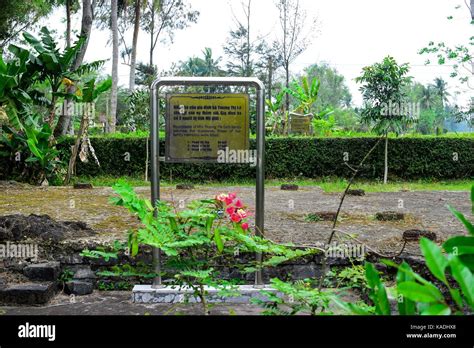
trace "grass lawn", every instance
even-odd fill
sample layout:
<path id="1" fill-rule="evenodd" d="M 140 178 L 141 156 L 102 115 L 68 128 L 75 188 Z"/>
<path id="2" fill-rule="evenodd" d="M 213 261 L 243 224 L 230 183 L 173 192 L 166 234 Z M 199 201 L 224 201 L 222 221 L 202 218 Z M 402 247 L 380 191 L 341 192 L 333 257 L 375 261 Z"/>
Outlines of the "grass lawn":
<path id="1" fill-rule="evenodd" d="M 352 188 L 356 188 L 363 189 L 367 192 L 395 192 L 403 190 L 418 191 L 469 191 L 474 182 L 474 179 L 435 181 L 424 180 L 412 181 L 396 181 L 390 182 L 386 185 L 379 181 L 374 181 L 360 180 L 353 183 Z M 267 180 L 265 186 L 280 186 L 281 184 L 288 183 L 296 184 L 300 186 L 319 186 L 326 192 L 342 192 L 345 188 L 347 184 L 347 180 L 338 178 L 326 178 L 322 179 L 309 179 Z M 96 187 L 107 186 L 111 186 L 119 180 L 126 180 L 131 186 L 149 186 L 150 182 L 144 181 L 143 178 L 126 176 L 118 178 L 107 176 L 100 176 L 96 177 L 79 177 L 74 179 L 73 182 L 90 182 Z M 221 187 L 242 185 L 243 186 L 251 186 L 255 184 L 255 181 L 225 181 L 221 182 L 198 183 L 197 186 L 213 187 Z M 170 187 L 183 182 L 179 181 L 171 183 L 168 181 L 161 181 L 161 185 L 165 187 Z"/>

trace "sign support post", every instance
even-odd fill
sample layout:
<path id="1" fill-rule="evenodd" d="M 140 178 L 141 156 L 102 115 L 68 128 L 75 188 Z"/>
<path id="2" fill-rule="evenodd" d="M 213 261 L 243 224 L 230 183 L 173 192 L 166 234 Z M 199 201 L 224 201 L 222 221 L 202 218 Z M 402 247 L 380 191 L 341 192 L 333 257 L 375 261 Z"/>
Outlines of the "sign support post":
<path id="1" fill-rule="evenodd" d="M 256 177 L 256 200 L 255 223 L 255 231 L 257 235 L 263 237 L 264 233 L 264 181 L 265 177 L 264 166 L 265 139 L 264 104 L 265 89 L 263 84 L 259 79 L 251 77 L 230 78 L 224 77 L 162 77 L 155 80 L 151 86 L 150 104 L 151 108 L 151 199 L 154 208 L 156 205 L 156 201 L 160 199 L 159 142 L 159 121 L 160 109 L 158 97 L 160 88 L 166 86 L 239 86 L 256 88 L 257 100 L 256 115 L 257 136 L 256 134 L 257 150 Z M 158 288 L 162 286 L 161 281 L 161 252 L 159 248 L 153 248 L 153 256 L 154 270 L 157 275 L 153 281 L 153 288 Z M 255 275 L 255 286 L 263 286 L 262 271 L 258 270 Z M 256 260 L 259 265 L 262 261 L 262 253 L 256 253 Z"/>

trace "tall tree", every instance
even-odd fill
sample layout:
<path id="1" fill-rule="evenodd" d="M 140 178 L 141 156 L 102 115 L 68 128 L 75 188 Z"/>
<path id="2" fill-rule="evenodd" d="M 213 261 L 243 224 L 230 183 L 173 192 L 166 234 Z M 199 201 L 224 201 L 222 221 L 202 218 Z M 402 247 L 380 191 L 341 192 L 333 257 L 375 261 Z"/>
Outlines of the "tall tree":
<path id="1" fill-rule="evenodd" d="M 111 108 L 110 119 L 108 123 L 108 132 L 115 132 L 116 126 L 117 113 L 118 91 L 118 65 L 119 61 L 118 20 L 118 0 L 111 0 L 111 21 L 112 43 L 112 77 L 111 100 Z"/>
<path id="2" fill-rule="evenodd" d="M 0 5 L 1 9 L 0 14 L 0 48 L 7 47 L 8 43 L 13 40 L 19 38 L 21 33 L 26 31 L 36 24 L 42 18 L 50 14 L 55 6 L 57 5 L 57 1 L 53 0 L 34 0 L 32 1 L 2 1 Z"/>
<path id="3" fill-rule="evenodd" d="M 136 65 L 138 39 L 140 27 L 141 14 L 142 4 L 143 4 L 141 0 L 135 0 L 134 9 L 134 23 L 133 38 L 131 50 L 130 70 L 129 81 L 129 91 L 133 91 L 135 87 Z"/>
<path id="4" fill-rule="evenodd" d="M 277 40 L 280 63 L 285 71 L 285 87 L 289 89 L 290 79 L 290 69 L 291 65 L 298 56 L 306 50 L 311 40 L 314 36 L 317 22 L 316 18 L 312 18 L 307 22 L 307 12 L 302 8 L 299 0 L 277 0 L 276 4 L 278 9 L 281 28 L 281 32 Z M 286 110 L 289 110 L 290 100 L 287 94 L 285 101 Z M 306 33 L 304 28 L 309 28 Z"/>
<path id="5" fill-rule="evenodd" d="M 442 105 L 440 106 L 444 107 L 448 102 L 448 96 L 450 96 L 449 92 L 447 90 L 447 82 L 443 80 L 444 79 L 437 77 L 439 78 L 435 78 L 434 83 L 432 87 L 440 99 Z"/>
<path id="6" fill-rule="evenodd" d="M 433 88 L 433 86 L 429 85 L 427 86 L 422 86 L 420 98 L 422 106 L 425 109 L 432 109 L 434 105 L 435 105 L 437 101 L 436 94 Z"/>
<path id="7" fill-rule="evenodd" d="M 79 66 L 81 66 L 83 62 L 85 54 L 87 50 L 91 32 L 92 28 L 93 18 L 94 9 L 96 5 L 96 0 L 82 0 L 82 16 L 80 36 L 85 39 L 84 43 L 81 47 L 75 58 L 74 62 L 72 66 L 72 70 L 77 70 Z M 73 126 L 72 117 L 70 113 L 69 101 L 67 99 L 65 102 L 65 106 L 63 109 L 65 112 L 60 116 L 57 124 L 55 129 L 54 136 L 57 137 L 63 135 L 65 135 L 70 127 Z M 69 92 L 72 93 L 75 87 L 71 86 L 69 88 Z M 68 27 L 66 31 L 70 30 Z M 70 38 L 66 40 L 69 42 Z M 69 0 L 65 0 L 69 3 Z"/>
<path id="8" fill-rule="evenodd" d="M 264 80 L 267 96 L 265 97 L 269 100 L 272 100 L 275 79 L 274 77 L 276 72 L 279 67 L 277 57 L 279 56 L 278 53 L 277 43 L 275 41 L 271 44 L 264 40 L 261 40 L 255 49 L 257 56 L 254 67 L 255 73 L 263 82 Z"/>
<path id="9" fill-rule="evenodd" d="M 203 57 L 190 57 L 185 61 L 178 64 L 177 70 L 177 74 L 183 76 L 219 76 L 223 75 L 224 71 L 220 67 L 221 57 L 215 58 L 212 55 L 212 51 L 210 48 L 206 48 L 202 51 Z"/>
<path id="10" fill-rule="evenodd" d="M 251 0 L 247 0 L 246 2 L 241 1 L 241 4 L 244 15 L 244 20 L 242 21 L 234 15 L 237 28 L 229 31 L 229 36 L 223 49 L 228 58 L 227 67 L 228 73 L 234 76 L 240 76 L 247 77 L 253 74 L 254 66 L 253 68 L 254 62 L 252 56 L 255 51 L 255 46 L 251 41 L 250 35 L 251 29 L 250 21 L 251 17 Z"/>
<path id="11" fill-rule="evenodd" d="M 334 68 L 325 63 L 313 64 L 303 70 L 310 81 L 316 78 L 320 81 L 320 87 L 318 97 L 315 106 L 316 111 L 321 111 L 329 107 L 334 109 L 344 107 L 349 107 L 351 104 L 352 96 L 348 87 L 345 82 L 345 77 L 342 75 Z M 302 80 L 304 76 L 303 76 L 298 79 Z"/>
<path id="12" fill-rule="evenodd" d="M 360 90 L 362 93 L 365 104 L 362 114 L 362 121 L 373 126 L 373 130 L 379 134 L 385 137 L 384 185 L 387 183 L 388 173 L 388 133 L 391 131 L 397 134 L 401 132 L 403 127 L 407 125 L 413 115 L 409 115 L 402 112 L 407 108 L 402 108 L 406 100 L 406 91 L 411 79 L 407 74 L 409 70 L 408 64 L 398 65 L 393 57 L 387 56 L 383 61 L 364 68 L 361 76 L 356 78 L 356 82 L 361 83 Z"/>
<path id="13" fill-rule="evenodd" d="M 163 34 L 167 34 L 167 38 L 169 41 L 173 42 L 174 34 L 177 30 L 183 29 L 194 23 L 196 23 L 199 16 L 199 12 L 192 9 L 190 5 L 184 0 L 149 0 L 142 17 L 142 27 L 145 32 L 149 34 L 150 43 L 149 50 L 149 65 L 154 66 L 154 53 L 159 40 L 165 41 L 167 39 L 163 38 Z"/>

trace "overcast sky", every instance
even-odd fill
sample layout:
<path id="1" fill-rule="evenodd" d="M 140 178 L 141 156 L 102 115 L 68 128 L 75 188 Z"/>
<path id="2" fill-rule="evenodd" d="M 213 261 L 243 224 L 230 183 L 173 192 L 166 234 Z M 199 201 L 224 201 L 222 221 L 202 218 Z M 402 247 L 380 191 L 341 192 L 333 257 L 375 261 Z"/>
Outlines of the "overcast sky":
<path id="1" fill-rule="evenodd" d="M 292 73 L 298 73 L 308 65 L 324 61 L 335 67 L 344 76 L 353 96 L 354 105 L 361 104 L 361 96 L 354 78 L 360 75 L 362 67 L 381 61 L 387 55 L 393 55 L 399 63 L 410 63 L 412 76 L 418 81 L 429 84 L 435 77 L 442 77 L 447 80 L 452 96 L 459 87 L 463 92 L 458 101 L 468 100 L 473 93 L 449 77 L 450 67 L 442 67 L 435 64 L 424 66 L 427 56 L 420 56 L 417 52 L 431 41 L 444 41 L 453 46 L 457 44 L 466 44 L 470 36 L 474 35 L 470 20 L 469 12 L 461 0 L 300 0 L 309 17 L 316 16 L 319 22 L 318 31 L 311 45 L 291 66 Z M 197 23 L 184 30 L 176 32 L 173 44 L 158 46 L 155 53 L 156 62 L 160 70 L 167 70 L 173 62 L 177 62 L 191 56 L 200 56 L 204 47 L 211 47 L 215 57 L 224 56 L 222 47 L 226 40 L 229 30 L 235 27 L 233 15 L 243 18 L 240 0 L 188 0 L 194 9 L 201 13 Z M 279 31 L 278 14 L 273 0 L 252 0 L 252 27 L 254 38 L 264 35 L 269 40 L 273 40 Z M 106 45 L 110 34 L 94 28 L 85 60 L 107 59 L 111 58 L 111 47 Z M 139 39 L 138 60 L 148 62 L 148 45 L 149 39 L 146 33 L 141 31 Z M 58 31 L 64 31 L 63 12 L 58 10 L 52 18 L 56 19 L 54 25 Z M 126 65 L 120 65 L 119 72 L 121 85 L 127 85 L 129 69 Z M 74 20 L 74 27 L 80 29 L 80 16 Z M 105 67 L 105 71 L 111 71 L 110 61 Z M 447 20 L 449 15 L 454 15 L 454 20 Z M 455 10 L 456 5 L 461 5 L 461 9 Z M 131 32 L 128 34 L 131 42 Z"/>

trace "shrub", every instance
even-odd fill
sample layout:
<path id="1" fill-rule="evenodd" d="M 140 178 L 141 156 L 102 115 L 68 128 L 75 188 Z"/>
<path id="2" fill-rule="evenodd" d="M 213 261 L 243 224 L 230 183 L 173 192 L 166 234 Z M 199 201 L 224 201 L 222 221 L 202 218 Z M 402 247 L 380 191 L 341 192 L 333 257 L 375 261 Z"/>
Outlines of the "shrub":
<path id="1" fill-rule="evenodd" d="M 356 165 L 376 142 L 378 138 L 326 138 L 290 137 L 288 138 L 267 138 L 266 143 L 265 173 L 267 178 L 293 178 L 297 177 L 316 178 L 329 176 L 350 177 L 352 171 L 344 162 L 344 154 L 348 154 L 348 164 Z M 474 138 L 464 137 L 457 138 L 449 137 L 402 137 L 404 138 L 389 138 L 390 165 L 392 178 L 409 179 L 417 179 L 422 178 L 439 179 L 473 178 L 474 174 Z M 101 167 L 92 162 L 86 163 L 77 163 L 77 174 L 87 176 L 106 175 L 119 177 L 124 175 L 133 176 L 144 176 L 146 156 L 146 137 L 120 138 L 91 138 L 92 144 L 99 159 Z M 166 179 L 200 182 L 214 180 L 253 180 L 255 176 L 255 168 L 245 164 L 194 164 L 166 163 L 160 162 L 160 175 Z M 357 176 L 367 179 L 378 179 L 383 177 L 383 145 L 374 151 Z M 68 138 L 61 146 L 63 161 L 67 161 L 73 140 Z M 160 140 L 160 156 L 164 155 L 164 140 Z M 256 144 L 254 139 L 250 139 L 250 146 L 253 150 Z M 7 168 L 13 164 L 4 163 L 1 168 Z"/>

